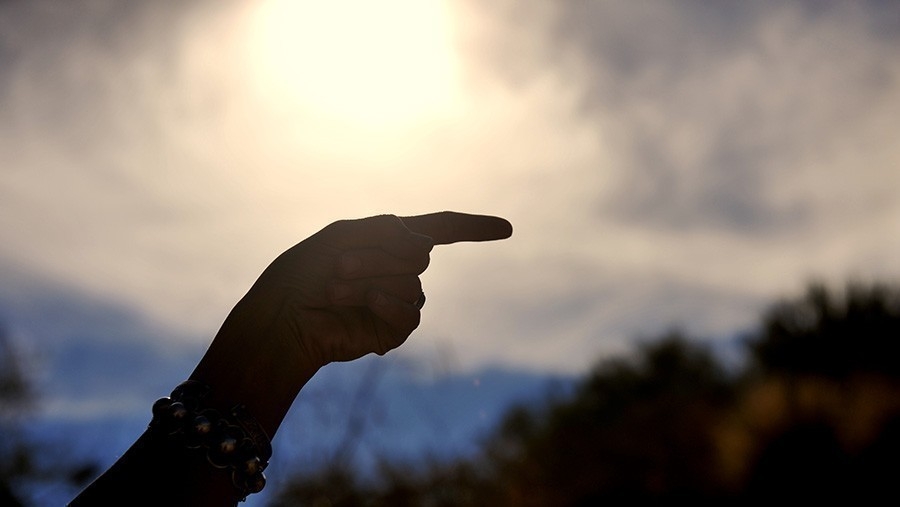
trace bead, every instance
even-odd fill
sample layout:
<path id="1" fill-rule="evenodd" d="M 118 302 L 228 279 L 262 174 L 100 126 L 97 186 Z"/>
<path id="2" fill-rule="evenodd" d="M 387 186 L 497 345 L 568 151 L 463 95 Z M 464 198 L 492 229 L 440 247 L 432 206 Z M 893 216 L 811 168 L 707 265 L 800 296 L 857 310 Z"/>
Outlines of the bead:
<path id="1" fill-rule="evenodd" d="M 152 408 L 152 413 L 154 417 L 160 417 L 166 409 L 168 409 L 172 402 L 170 398 L 166 397 L 158 399 L 153 405 Z"/>
<path id="2" fill-rule="evenodd" d="M 169 407 L 169 412 L 172 418 L 177 421 L 181 421 L 185 419 L 189 412 L 185 406 L 180 402 L 173 402 Z"/>
<path id="3" fill-rule="evenodd" d="M 219 451 L 224 455 L 230 455 L 236 450 L 237 446 L 237 440 L 227 435 L 219 444 Z"/>
<path id="4" fill-rule="evenodd" d="M 212 423 L 205 415 L 199 415 L 194 419 L 192 428 L 195 435 L 202 436 L 207 435 L 211 432 L 212 428 Z"/>
<path id="5" fill-rule="evenodd" d="M 252 476 L 260 471 L 261 466 L 261 462 L 259 458 L 255 456 L 243 461 L 242 473 L 248 476 Z"/>
<path id="6" fill-rule="evenodd" d="M 229 470 L 234 485 L 242 498 L 262 490 L 267 482 L 263 473 L 271 456 L 271 444 L 265 432 L 243 405 L 237 405 L 223 416 L 217 410 L 204 407 L 203 402 L 210 389 L 195 381 L 187 381 L 177 387 L 170 397 L 157 400 L 152 406 L 153 416 L 149 426 L 157 435 L 168 434 L 170 439 L 189 449 L 204 449 L 208 461 L 214 467 Z"/>
<path id="7" fill-rule="evenodd" d="M 207 459 L 209 463 L 213 466 L 217 468 L 227 468 L 230 466 L 230 462 L 227 456 L 220 454 L 222 453 L 216 452 L 216 448 L 209 448 L 207 451 Z"/>
<path id="8" fill-rule="evenodd" d="M 266 479 L 264 473 L 258 473 L 248 479 L 247 484 L 248 488 L 248 493 L 258 493 L 263 490 L 266 484 Z"/>

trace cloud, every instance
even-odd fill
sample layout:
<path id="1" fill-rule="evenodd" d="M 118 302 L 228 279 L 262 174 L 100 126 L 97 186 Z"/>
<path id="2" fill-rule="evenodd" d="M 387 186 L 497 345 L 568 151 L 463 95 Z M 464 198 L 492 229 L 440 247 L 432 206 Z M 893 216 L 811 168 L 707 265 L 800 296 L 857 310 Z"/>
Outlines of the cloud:
<path id="1" fill-rule="evenodd" d="M 122 4 L 100 1 L 82 9 L 55 3 L 5 3 L 0 39 L 0 82 L 3 171 L 0 175 L 0 263 L 80 289 L 85 296 L 115 300 L 182 339 L 205 344 L 231 306 L 273 256 L 334 219 L 386 212 L 412 213 L 451 208 L 509 216 L 516 234 L 505 243 L 438 249 L 425 281 L 430 300 L 422 326 L 405 354 L 420 354 L 449 342 L 464 366 L 504 362 L 558 370 L 583 369 L 596 355 L 624 349 L 628 340 L 675 324 L 710 336 L 728 336 L 751 324 L 765 302 L 814 278 L 899 277 L 900 151 L 891 137 L 900 128 L 900 58 L 895 54 L 897 9 L 890 3 L 632 3 L 469 2 L 451 4 L 459 70 L 451 107 L 415 122 L 374 129 L 275 95 L 255 73 L 246 26 L 256 2 Z"/>
<path id="2" fill-rule="evenodd" d="M 613 173 L 614 188 L 597 207 L 613 220 L 663 228 L 708 227 L 765 234 L 810 229 L 819 220 L 831 220 L 827 208 L 840 200 L 853 206 L 852 212 L 865 213 L 868 199 L 896 204 L 896 193 L 882 190 L 885 183 L 896 183 L 896 150 L 889 138 L 898 109 L 896 38 L 883 38 L 871 32 L 874 13 L 841 3 L 813 6 L 755 3 L 750 6 L 732 2 L 710 6 L 691 3 L 676 5 L 617 2 L 565 4 L 549 9 L 538 2 L 517 2 L 496 17 L 506 22 L 526 20 L 485 65 L 503 70 L 511 86 L 524 87 L 551 74 L 579 89 L 579 100 L 571 114 L 590 117 L 598 139 L 614 152 L 615 165 L 596 169 Z M 529 60 L 527 48 L 540 47 Z M 852 167 L 847 164 L 851 154 L 857 158 Z"/>
<path id="3" fill-rule="evenodd" d="M 632 337 L 646 324 L 682 323 L 698 332 L 721 335 L 751 324 L 764 302 L 817 277 L 835 281 L 848 277 L 897 279 L 900 271 L 891 257 L 898 247 L 900 200 L 900 152 L 891 138 L 900 126 L 900 59 L 895 52 L 897 8 L 884 3 L 858 4 L 830 3 L 678 4 L 504 2 L 469 6 L 488 18 L 469 32 L 467 43 L 482 50 L 475 57 L 487 81 L 519 99 L 522 110 L 548 110 L 564 129 L 547 135 L 546 147 L 570 135 L 584 156 L 573 159 L 565 149 L 544 150 L 542 160 L 525 171 L 534 178 L 522 194 L 530 197 L 516 239 L 521 250 L 513 258 L 528 267 L 516 271 L 500 268 L 509 278 L 495 281 L 517 289 L 498 297 L 517 302 L 517 294 L 531 302 L 501 322 L 524 321 L 517 335 L 562 337 L 557 349 L 591 348 L 589 336 Z M 517 353 L 497 350 L 491 357 L 508 357 Z M 558 357 L 550 347 L 537 356 Z M 509 282 L 518 275 L 528 282 Z"/>

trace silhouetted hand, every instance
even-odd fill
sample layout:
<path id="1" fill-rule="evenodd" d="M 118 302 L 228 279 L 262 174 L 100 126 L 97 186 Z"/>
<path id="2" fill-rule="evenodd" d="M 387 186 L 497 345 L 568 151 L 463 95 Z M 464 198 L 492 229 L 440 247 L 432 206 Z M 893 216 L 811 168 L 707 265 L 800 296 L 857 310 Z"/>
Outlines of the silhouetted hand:
<path id="1" fill-rule="evenodd" d="M 334 361 L 349 361 L 371 352 L 382 354 L 402 344 L 419 323 L 422 292 L 419 276 L 428 266 L 432 246 L 463 241 L 485 241 L 510 237 L 513 227 L 502 218 L 447 212 L 403 218 L 388 215 L 333 223 L 276 258 L 232 310 L 190 378 L 209 387 L 209 394 L 204 397 L 204 405 L 225 413 L 240 402 L 269 437 L 273 436 L 301 388 L 322 366 Z M 230 473 L 218 473 L 203 459 L 192 459 L 188 451 L 162 442 L 149 430 L 105 473 L 73 501 L 73 505 L 168 504 L 201 505 L 233 505 L 237 495 Z"/>
<path id="2" fill-rule="evenodd" d="M 265 304 L 273 305 L 273 294 L 282 313 L 276 317 L 292 339 L 297 340 L 308 357 L 319 367 L 333 361 L 349 361 L 371 352 L 382 354 L 401 345 L 420 322 L 420 309 L 416 304 L 423 293 L 419 276 L 428 266 L 432 246 L 463 241 L 482 241 L 502 239 L 511 236 L 512 227 L 506 220 L 496 217 L 447 212 L 409 217 L 387 215 L 335 222 L 282 254 L 264 272 L 250 292 L 266 292 Z"/>

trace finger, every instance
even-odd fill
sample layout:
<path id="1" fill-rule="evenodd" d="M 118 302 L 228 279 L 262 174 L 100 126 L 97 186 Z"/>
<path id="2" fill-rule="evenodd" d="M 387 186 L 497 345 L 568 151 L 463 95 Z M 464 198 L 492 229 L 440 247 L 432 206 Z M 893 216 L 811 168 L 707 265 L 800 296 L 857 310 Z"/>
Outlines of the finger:
<path id="1" fill-rule="evenodd" d="M 342 220 L 331 224 L 321 231 L 322 239 L 331 245 L 343 250 L 363 248 L 381 248 L 388 252 L 405 258 L 429 252 L 433 246 L 432 240 L 425 235 L 412 233 L 398 216 L 390 215 L 380 215 L 374 217 L 352 220 Z"/>
<path id="2" fill-rule="evenodd" d="M 345 281 L 336 281 L 331 283 L 328 289 L 329 297 L 332 304 L 344 306 L 364 306 L 368 304 L 367 295 L 373 291 L 380 291 L 410 303 L 415 303 L 419 298 L 422 292 L 421 280 L 417 276 L 407 275 L 405 276 L 382 277 Z"/>
<path id="3" fill-rule="evenodd" d="M 510 237 L 512 233 L 512 225 L 506 220 L 499 217 L 483 215 L 475 215 L 445 211 L 436 213 L 401 218 L 402 222 L 413 232 L 429 236 L 434 240 L 434 244 L 448 244 L 463 241 L 486 241 L 504 239 Z"/>
<path id="4" fill-rule="evenodd" d="M 381 246 L 386 252 L 404 259 L 417 259 L 424 255 L 427 256 L 434 247 L 434 240 L 429 236 L 409 231 L 407 235 L 394 241 L 384 241 Z"/>
<path id="5" fill-rule="evenodd" d="M 376 326 L 378 348 L 375 352 L 381 355 L 403 344 L 408 337 L 419 324 L 421 316 L 420 311 L 412 304 L 380 291 L 374 290 L 369 292 L 367 297 L 368 307 L 378 319 Z"/>
<path id="6" fill-rule="evenodd" d="M 338 277 L 345 279 L 355 279 L 380 276 L 385 276 L 411 274 L 418 275 L 426 270 L 430 261 L 429 254 L 420 252 L 417 256 L 406 258 L 396 256 L 379 249 L 362 249 L 343 253 L 337 259 L 336 273 Z"/>

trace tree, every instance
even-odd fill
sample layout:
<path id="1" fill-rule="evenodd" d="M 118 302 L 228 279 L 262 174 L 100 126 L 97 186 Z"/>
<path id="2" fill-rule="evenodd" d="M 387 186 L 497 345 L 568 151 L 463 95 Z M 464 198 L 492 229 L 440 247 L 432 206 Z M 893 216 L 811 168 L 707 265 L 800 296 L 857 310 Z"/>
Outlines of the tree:
<path id="1" fill-rule="evenodd" d="M 814 375 L 832 378 L 843 378 L 851 374 L 871 373 L 900 379 L 900 288 L 881 284 L 865 285 L 851 282 L 842 292 L 832 291 L 821 284 L 812 285 L 804 296 L 795 300 L 785 300 L 773 306 L 764 316 L 760 331 L 751 342 L 753 357 L 758 367 L 767 373 L 788 373 L 792 375 Z"/>
<path id="2" fill-rule="evenodd" d="M 78 463 L 64 462 L 38 465 L 33 458 L 37 453 L 49 450 L 59 457 L 66 448 L 65 443 L 31 439 L 23 430 L 23 425 L 32 414 L 37 395 L 27 371 L 27 362 L 4 329 L 0 326 L 0 436 L 0 505 L 13 507 L 25 504 L 21 489 L 14 487 L 24 482 L 37 482 L 41 484 L 67 484 L 71 486 L 83 486 L 85 482 L 96 475 L 98 465 L 90 462 Z"/>
<path id="3" fill-rule="evenodd" d="M 18 425 L 20 419 L 30 405 L 33 398 L 33 393 L 23 369 L 21 358 L 4 329 L 0 327 L 0 434 L 4 435 L 0 445 L 0 505 L 16 506 L 22 504 L 13 492 L 12 483 L 15 479 L 31 472 L 32 467 L 28 451 L 21 437 Z"/>
<path id="4" fill-rule="evenodd" d="M 841 291 L 831 290 L 821 284 L 812 285 L 803 297 L 778 302 L 764 316 L 759 330 L 749 343 L 757 382 L 745 388 L 745 400 L 765 398 L 768 414 L 758 412 L 745 420 L 757 448 L 746 457 L 748 468 L 744 492 L 751 497 L 794 497 L 830 499 L 898 498 L 892 479 L 900 475 L 900 467 L 894 458 L 900 451 L 900 395 L 900 288 L 886 285 L 850 283 Z"/>
<path id="5" fill-rule="evenodd" d="M 511 412 L 491 445 L 493 458 L 499 470 L 498 480 L 504 484 L 509 505 L 584 505 L 606 500 L 633 500 L 717 495 L 714 442 L 710 430 L 717 415 L 733 399 L 732 382 L 705 347 L 688 340 L 678 333 L 670 333 L 659 340 L 642 346 L 634 360 L 612 360 L 602 362 L 590 373 L 573 399 L 557 404 L 544 414 L 530 417 L 521 410 Z"/>
<path id="6" fill-rule="evenodd" d="M 900 476 L 900 328 L 900 288 L 881 284 L 850 284 L 840 292 L 815 284 L 801 298 L 780 301 L 767 310 L 746 344 L 750 359 L 745 370 L 728 372 L 704 344 L 674 331 L 645 342 L 631 356 L 601 360 L 582 380 L 573 396 L 537 407 L 513 407 L 485 443 L 482 457 L 436 466 L 387 467 L 378 484 L 360 485 L 347 470 L 337 479 L 299 481 L 308 493 L 331 489 L 324 497 L 338 499 L 340 505 L 490 505 L 494 506 L 593 505 L 605 501 L 740 500 L 900 498 L 893 481 Z"/>

